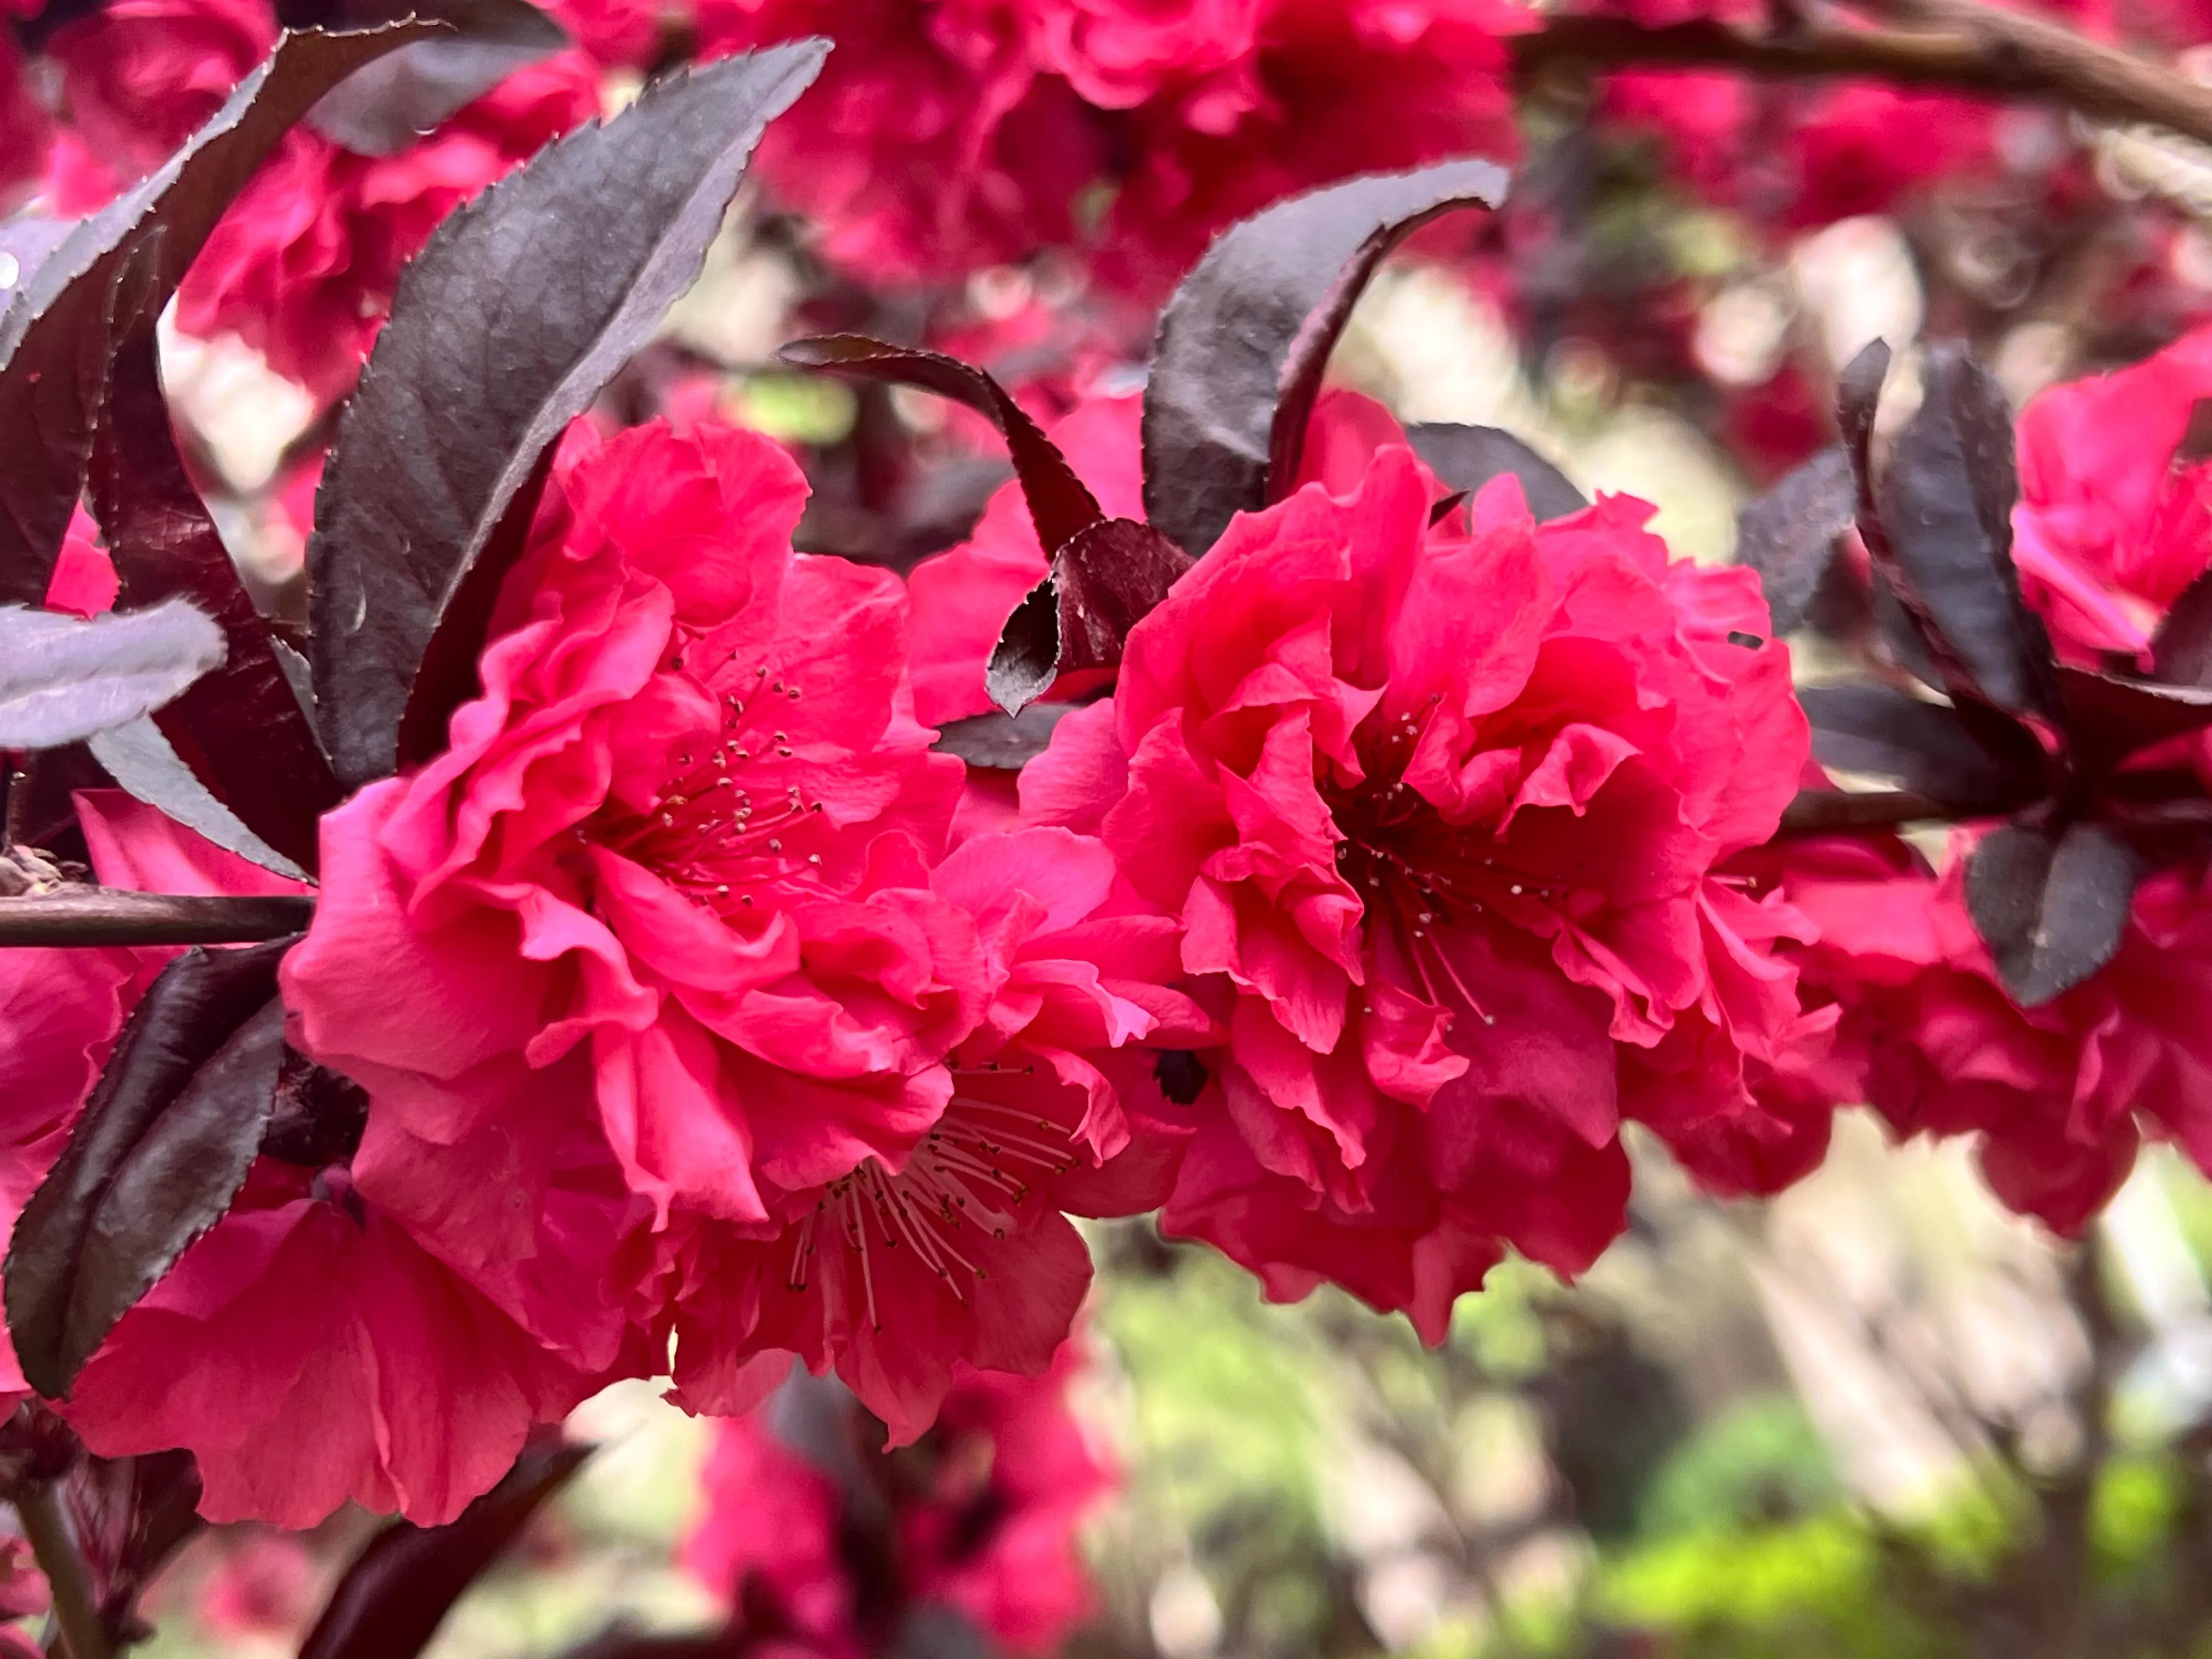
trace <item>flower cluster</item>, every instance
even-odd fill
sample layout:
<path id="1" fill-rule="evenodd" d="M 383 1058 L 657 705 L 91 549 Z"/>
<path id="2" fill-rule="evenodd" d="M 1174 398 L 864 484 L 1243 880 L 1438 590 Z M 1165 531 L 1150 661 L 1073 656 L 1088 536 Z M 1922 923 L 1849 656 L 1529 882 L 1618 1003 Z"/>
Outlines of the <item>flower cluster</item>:
<path id="1" fill-rule="evenodd" d="M 1168 5 L 1106 0 L 697 0 L 696 24 L 708 54 L 815 33 L 837 46 L 816 94 L 769 133 L 761 171 L 778 198 L 819 222 L 829 257 L 878 285 L 946 277 L 1055 247 L 1085 250 L 1104 281 L 1147 301 L 1158 298 L 1218 231 L 1276 198 L 1358 173 L 1405 167 L 1463 153 L 1510 154 L 1513 139 L 1500 37 L 1531 26 L 1530 15 L 1512 0 L 1206 0 Z"/>

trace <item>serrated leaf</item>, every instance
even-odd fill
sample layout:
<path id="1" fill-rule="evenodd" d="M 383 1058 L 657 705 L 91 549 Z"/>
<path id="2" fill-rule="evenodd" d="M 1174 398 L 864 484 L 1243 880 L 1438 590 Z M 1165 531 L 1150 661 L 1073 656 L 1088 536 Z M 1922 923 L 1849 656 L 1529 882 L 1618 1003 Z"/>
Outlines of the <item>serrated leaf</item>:
<path id="1" fill-rule="evenodd" d="M 509 1474 L 448 1525 L 428 1528 L 395 1521 L 372 1537 L 337 1584 L 299 1651 L 299 1659 L 412 1659 L 426 1646 L 453 1604 L 514 1541 L 542 1504 L 570 1480 L 594 1449 L 587 1445 L 556 1444 L 526 1449 Z"/>
<path id="2" fill-rule="evenodd" d="M 199 788 L 178 796 L 174 810 L 165 789 L 149 802 L 185 822 L 210 793 L 266 848 L 272 848 L 293 870 L 313 870 L 317 860 L 319 815 L 338 804 L 342 794 L 276 654 L 275 645 L 179 454 L 160 379 L 155 307 L 122 320 L 122 334 L 109 362 L 88 473 L 94 510 L 116 568 L 121 603 L 133 606 L 188 598 L 216 619 L 226 648 L 222 660 L 153 716 L 167 744 Z M 160 789 L 171 775 L 154 765 L 136 769 L 140 788 Z"/>
<path id="3" fill-rule="evenodd" d="M 284 1012 L 276 994 L 276 969 L 291 939 L 233 950 L 190 949 L 167 964 L 134 1010 L 61 1155 L 21 1213 L 7 1256 L 3 1284 L 9 1326 L 25 1378 L 46 1397 L 65 1399 L 78 1373 L 115 1324 L 228 1208 L 249 1169 L 270 1112 L 282 1054 Z"/>
<path id="4" fill-rule="evenodd" d="M 959 757 L 971 768 L 1017 772 L 1045 750 L 1060 720 L 1073 706 L 1063 703 L 1036 703 L 1013 715 L 994 713 L 949 721 L 940 728 L 934 747 Z"/>
<path id="5" fill-rule="evenodd" d="M 527 515 L 521 495 L 550 445 L 587 407 L 699 270 L 762 131 L 815 76 L 828 47 L 813 40 L 721 61 L 651 85 L 622 115 L 563 137 L 446 221 L 401 276 L 392 312 L 347 410 L 317 499 L 316 529 L 307 551 L 319 722 L 340 781 L 352 788 L 400 765 L 400 727 L 441 735 L 447 708 L 408 705 L 426 653 L 510 508 Z M 481 637 L 448 647 L 472 660 Z"/>
<path id="6" fill-rule="evenodd" d="M 1105 679 L 1107 672 L 1118 664 L 1130 629 L 1162 600 L 1192 561 L 1178 546 L 1151 526 L 1127 520 L 1101 520 L 1067 541 L 1053 556 L 1048 576 L 1022 600 L 1010 617 L 986 667 L 986 691 L 1000 708 L 1013 716 L 1056 687 L 1068 695 Z"/>
<path id="7" fill-rule="evenodd" d="M 1223 233 L 1184 281 L 1163 314 L 1143 401 L 1144 496 L 1146 520 L 1194 556 L 1208 550 L 1237 511 L 1257 510 L 1286 492 L 1296 475 L 1307 424 L 1329 355 L 1358 295 L 1385 255 L 1412 230 L 1455 207 L 1501 205 L 1509 181 L 1504 168 L 1470 158 L 1404 173 L 1364 176 L 1280 202 Z"/>
<path id="8" fill-rule="evenodd" d="M 2000 981 L 2023 1007 L 2040 1006 L 2088 978 L 2111 960 L 2123 938 L 2142 867 L 2133 851 L 2110 831 L 2093 823 L 2076 823 L 2057 836 L 2040 827 L 2008 824 L 1978 844 L 1966 865 L 1966 891 L 1969 912 L 1995 961 Z"/>
<path id="9" fill-rule="evenodd" d="M 161 231 L 149 302 L 155 310 L 173 290 L 222 215 L 293 122 L 344 76 L 387 52 L 434 34 L 441 25 L 408 22 L 363 33 L 286 34 L 192 138 L 162 166 L 81 224 L 42 263 L 0 316 L 0 432 L 8 434 L 8 463 L 0 468 L 0 602 L 40 603 L 84 479 L 108 343 L 102 324 L 121 265 L 149 228 Z"/>
<path id="10" fill-rule="evenodd" d="M 183 599 L 171 599 L 146 610 L 110 613 L 88 619 L 16 607 L 0 607 L 0 749 L 46 749 L 78 742 L 160 709 L 224 659 L 222 633 L 207 615 Z"/>
<path id="11" fill-rule="evenodd" d="M 1472 495 L 1494 477 L 1508 472 L 1517 477 L 1532 514 L 1540 523 L 1567 516 L 1588 507 L 1589 501 L 1558 467 L 1513 434 L 1493 427 L 1436 422 L 1408 426 L 1407 441 L 1439 480 L 1452 490 Z"/>
<path id="12" fill-rule="evenodd" d="M 307 872 L 259 839 L 228 808 L 213 796 L 183 763 L 152 717 L 133 720 L 89 738 L 89 751 L 121 789 L 210 841 L 276 873 L 305 882 Z"/>
<path id="13" fill-rule="evenodd" d="M 898 346 L 860 335 L 831 335 L 793 341 L 781 349 L 779 358 L 795 367 L 826 370 L 860 378 L 921 388 L 963 404 L 988 418 L 1005 436 L 1041 546 L 1049 554 L 1103 517 L 1103 509 L 1061 453 L 1020 406 L 986 373 L 939 352 Z"/>
<path id="14" fill-rule="evenodd" d="M 286 27 L 362 27 L 413 15 L 449 25 L 452 35 L 410 46 L 355 72 L 320 100 L 306 118 L 311 126 L 348 149 L 374 157 L 404 150 L 518 70 L 563 48 L 570 38 L 556 21 L 524 0 L 280 0 L 278 19 Z"/>
<path id="15" fill-rule="evenodd" d="M 2021 594 L 2011 553 L 2010 514 L 2018 493 L 2009 407 L 2001 386 L 1958 346 L 1940 344 L 1927 353 L 1923 403 L 1895 440 L 1875 489 L 1882 539 L 1869 550 L 1912 617 L 1948 690 L 2015 714 L 2034 712 L 2055 720 L 2059 712 L 2055 661 L 2046 631 Z"/>
<path id="16" fill-rule="evenodd" d="M 1928 702 L 1891 686 L 1854 685 L 1806 688 L 1799 696 L 1813 729 L 1814 753 L 1823 766 L 1883 776 L 1965 817 L 2006 811 L 2038 798 L 2045 789 L 2046 757 L 2031 732 L 2002 716 L 1972 719 L 1961 710 Z"/>
<path id="17" fill-rule="evenodd" d="M 1739 511 L 1735 560 L 1758 573 L 1778 635 L 1791 633 L 1800 627 L 1832 560 L 1838 538 L 1854 524 L 1858 503 L 1851 456 L 1840 443 L 1826 447 L 1783 478 L 1771 490 L 1745 503 Z"/>
<path id="18" fill-rule="evenodd" d="M 27 289 L 36 272 L 75 230 L 79 222 L 25 215 L 0 223 L 0 319 L 3 319 L 9 306 Z"/>

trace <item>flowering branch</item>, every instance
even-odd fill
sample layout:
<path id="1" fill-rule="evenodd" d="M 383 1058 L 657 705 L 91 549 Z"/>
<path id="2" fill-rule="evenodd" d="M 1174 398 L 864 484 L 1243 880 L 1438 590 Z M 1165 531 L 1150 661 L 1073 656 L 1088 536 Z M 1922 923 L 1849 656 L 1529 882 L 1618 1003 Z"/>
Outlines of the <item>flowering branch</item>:
<path id="1" fill-rule="evenodd" d="M 67 1659 L 110 1659 L 112 1650 L 97 1607 L 88 1568 L 64 1513 L 57 1483 L 41 1480 L 27 1482 L 12 1496 L 24 1534 L 50 1587 L 54 1617 L 66 1645 Z"/>
<path id="2" fill-rule="evenodd" d="M 133 945 L 244 943 L 272 939 L 304 930 L 313 915 L 314 900 L 306 896 L 232 896 L 142 893 L 112 890 L 78 888 L 0 900 L 0 947 L 33 945 Z"/>
<path id="3" fill-rule="evenodd" d="M 1769 79 L 1865 75 L 1902 84 L 1941 86 L 1971 94 L 2051 103 L 2108 122 L 2152 123 L 2192 139 L 2212 144 L 2212 88 L 2197 84 L 2160 64 L 2034 17 L 1993 10 L 1967 0 L 1875 0 L 1870 5 L 1911 27 L 1869 28 L 1811 22 L 1789 33 L 1768 33 L 1705 20 L 1652 28 L 1611 16 L 1561 15 L 1511 43 L 1518 70 L 1526 77 L 1563 64 L 1724 69 Z"/>

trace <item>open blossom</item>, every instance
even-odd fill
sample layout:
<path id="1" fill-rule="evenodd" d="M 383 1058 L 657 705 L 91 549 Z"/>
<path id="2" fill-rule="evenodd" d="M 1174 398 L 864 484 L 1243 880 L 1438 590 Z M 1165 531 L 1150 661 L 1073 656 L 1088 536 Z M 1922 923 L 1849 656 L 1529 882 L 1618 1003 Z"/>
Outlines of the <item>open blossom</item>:
<path id="1" fill-rule="evenodd" d="M 1839 839 L 1792 845 L 1779 857 L 1784 891 L 1817 923 L 1820 942 L 1798 954 L 1808 1001 L 1832 1001 L 1839 1012 L 1829 1089 L 1838 1101 L 1867 1099 L 1899 1135 L 1972 1136 L 1990 1186 L 2002 1201 L 2066 1234 L 2077 1234 L 2125 1179 L 2144 1135 L 2174 1141 L 2199 1167 L 2212 1170 L 2212 1044 L 2201 1014 L 2212 983 L 2212 921 L 2202 871 L 2169 869 L 2142 884 L 2114 960 L 2089 980 L 2037 1008 L 2021 1009 L 2004 991 L 1965 906 L 1962 874 L 1973 836 L 1960 831 L 1939 875 L 1901 844 Z"/>
<path id="2" fill-rule="evenodd" d="M 682 436 L 655 424 L 596 445 L 581 428 L 557 465 L 527 555 L 508 578 L 480 669 L 483 694 L 453 715 L 448 749 L 414 775 L 374 785 L 324 821 L 325 902 L 284 974 L 304 1048 L 368 1086 L 375 1106 L 355 1172 L 366 1190 L 409 1208 L 411 1224 L 542 1333 L 596 1355 L 622 1338 L 639 1285 L 607 1272 L 610 1241 L 572 1238 L 544 1202 L 562 1182 L 596 1194 L 610 1177 L 637 1198 L 633 1221 L 664 1245 L 708 1222 L 773 1232 L 871 1157 L 898 1167 L 939 1118 L 953 1089 L 943 1057 L 973 1030 L 987 996 L 973 921 L 906 878 L 940 845 L 962 775 L 908 712 L 902 594 L 890 574 L 790 550 L 805 486 L 784 452 L 757 435 L 705 424 Z"/>
<path id="3" fill-rule="evenodd" d="M 2044 617 L 2063 653 L 2087 665 L 2106 652 L 2122 652 L 2148 665 L 2147 648 L 2157 622 L 2188 583 L 2212 564 L 2212 464 L 2178 460 L 2197 402 L 2212 392 L 2212 331 L 2203 329 L 2127 369 L 2051 386 L 2022 410 L 2017 428 L 2021 498 L 2014 511 L 2014 554 L 2028 599 Z"/>
<path id="4" fill-rule="evenodd" d="M 897 1631 L 874 1628 L 882 1620 L 926 1618 L 931 1607 L 954 1608 L 996 1645 L 1020 1655 L 1053 1651 L 1090 1609 L 1093 1594 L 1075 1536 L 1078 1524 L 1113 1486 L 1114 1475 L 1067 1407 L 1066 1390 L 1082 1370 L 1081 1343 L 1064 1342 L 1037 1376 L 964 1373 L 953 1383 L 936 1425 L 916 1451 L 880 1459 L 862 1444 L 866 1428 L 839 1398 L 800 1378 L 750 1414 L 722 1423 L 702 1476 L 706 1506 L 682 1558 L 693 1576 L 730 1601 L 749 1638 L 800 1642 L 816 1652 L 849 1656 L 897 1646 Z M 840 1547 L 842 1495 L 830 1477 L 785 1441 L 788 1420 L 803 1416 L 811 1428 L 804 1443 L 848 1442 L 890 1511 L 879 1519 L 904 1602 L 884 1608 L 855 1581 L 850 1557 Z"/>
<path id="5" fill-rule="evenodd" d="M 207 1516 L 308 1526 L 349 1499 L 432 1523 L 447 1519 L 506 1470 L 532 1425 L 560 1417 L 598 1381 L 534 1341 L 355 1192 L 342 1166 L 314 1170 L 264 1155 L 234 1206 L 121 1322 L 79 1377 L 64 1412 L 87 1444 L 105 1456 L 185 1447 L 196 1455 Z M 9 1224 L 60 1151 L 66 1132 L 132 1004 L 173 951 L 14 951 L 0 954 L 8 1014 L 0 1055 L 9 1140 L 0 1154 L 0 1201 Z M 77 799 L 96 875 L 105 885 L 145 890 L 246 894 L 298 890 L 125 797 L 102 791 Z"/>
<path id="6" fill-rule="evenodd" d="M 1440 489 L 1401 444 L 1382 443 L 1346 489 L 1315 482 L 1264 513 L 1243 516 L 1131 635 L 1115 697 L 1066 717 L 1021 785 L 1031 816 L 1097 830 L 1137 890 L 1183 921 L 1182 966 L 1226 1005 L 1227 1047 L 1211 1054 L 1219 1098 L 1187 1155 L 1166 1224 L 1218 1244 L 1287 1297 L 1330 1277 L 1439 1339 L 1455 1294 L 1476 1284 L 1507 1244 L 1570 1273 L 1585 1267 L 1620 1227 L 1628 1182 L 1619 1126 L 1638 1117 L 1670 1139 L 1787 1139 L 1794 1127 L 1762 1112 L 1752 1090 L 1762 1067 L 1809 1036 L 1773 941 L 1802 923 L 1715 874 L 1721 860 L 1771 834 L 1802 762 L 1807 737 L 1752 574 L 1670 562 L 1637 504 L 1616 498 L 1539 529 L 1506 480 L 1431 528 Z"/>
<path id="7" fill-rule="evenodd" d="M 993 994 L 977 1028 L 949 1057 L 952 1091 L 940 1116 L 900 1165 L 873 1158 L 827 1188 L 781 1231 L 749 1242 L 738 1227 L 702 1241 L 713 1265 L 678 1304 L 678 1396 L 687 1403 L 728 1410 L 787 1368 L 787 1350 L 821 1370 L 829 1362 L 903 1444 L 931 1423 L 960 1364 L 1026 1374 L 1042 1370 L 1069 1328 L 1091 1279 L 1088 1251 L 1063 1212 L 1097 1216 L 1136 1214 L 1162 1203 L 1174 1178 L 1184 1140 L 1137 1044 L 1188 1046 L 1207 1033 L 1206 1016 L 1167 982 L 1178 975 L 1175 921 L 1133 897 L 1103 844 L 1049 828 L 972 837 L 929 875 L 931 892 L 974 921 L 985 949 Z"/>

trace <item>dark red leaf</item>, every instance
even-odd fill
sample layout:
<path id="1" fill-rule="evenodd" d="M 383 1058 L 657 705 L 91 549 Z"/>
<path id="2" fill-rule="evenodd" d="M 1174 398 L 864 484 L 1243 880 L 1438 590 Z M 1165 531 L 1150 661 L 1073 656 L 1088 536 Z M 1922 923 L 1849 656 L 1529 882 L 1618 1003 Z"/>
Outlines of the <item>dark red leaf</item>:
<path id="1" fill-rule="evenodd" d="M 1028 707 L 1017 715 L 995 713 L 951 721 L 940 728 L 935 747 L 958 757 L 971 768 L 1018 772 L 1048 746 L 1053 730 L 1073 707 L 1064 703 L 1041 703 Z"/>
<path id="2" fill-rule="evenodd" d="M 413 1659 L 428 1644 L 454 1601 L 504 1553 L 544 1502 L 568 1481 L 594 1449 L 591 1446 L 555 1443 L 526 1449 L 510 1473 L 447 1526 L 424 1528 L 396 1521 L 374 1535 L 347 1570 L 300 1650 L 299 1659 Z"/>
<path id="3" fill-rule="evenodd" d="M 1405 235 L 1446 211 L 1466 206 L 1497 207 L 1504 200 L 1509 174 L 1494 162 L 1467 158 L 1406 173 L 1364 176 L 1279 203 L 1221 234 L 1182 283 L 1164 313 L 1146 391 L 1143 422 L 1145 500 L 1147 521 L 1193 555 L 1203 555 L 1239 510 L 1256 510 L 1287 492 L 1297 471 L 1306 428 L 1328 357 L 1355 301 L 1382 258 Z"/>
<path id="4" fill-rule="evenodd" d="M 1917 624 L 1948 690 L 2015 714 L 2034 712 L 2055 720 L 2060 713 L 2053 656 L 2046 631 L 2021 594 L 2011 554 L 2010 513 L 2017 495 L 2009 408 L 2002 388 L 1957 345 L 1931 347 L 1923 367 L 1924 400 L 1894 441 L 1876 489 L 1882 544 L 1869 549 Z"/>
<path id="5" fill-rule="evenodd" d="M 1009 619 L 987 667 L 986 690 L 1000 708 L 1015 715 L 1057 685 L 1066 695 L 1104 681 L 1106 672 L 1119 664 L 1129 630 L 1161 601 L 1192 562 L 1179 547 L 1151 526 L 1127 520 L 1102 520 L 1066 543 L 1053 556 L 1049 575 L 1023 600 Z"/>
<path id="6" fill-rule="evenodd" d="M 308 562 L 319 721 L 338 778 L 350 788 L 392 772 L 416 674 L 450 613 L 465 635 L 482 626 L 477 611 L 455 603 L 510 509 L 527 514 L 524 495 L 544 452 L 591 403 L 696 276 L 763 130 L 814 78 L 828 47 L 811 40 L 721 61 L 652 85 L 621 115 L 562 138 L 447 219 L 401 276 L 392 312 L 345 415 L 319 490 Z M 441 732 L 447 710 L 422 702 L 410 718 L 414 730 Z M 438 647 L 473 660 L 480 632 Z"/>
<path id="7" fill-rule="evenodd" d="M 1514 434 L 1495 427 L 1425 422 L 1407 428 L 1407 441 L 1441 482 L 1455 491 L 1472 495 L 1497 476 L 1510 472 L 1518 478 L 1533 516 L 1540 522 L 1565 517 L 1586 507 L 1589 502 L 1559 469 Z"/>
<path id="8" fill-rule="evenodd" d="M 1965 817 L 2008 811 L 2039 798 L 2046 789 L 2047 759 L 2032 732 L 2003 716 L 1972 720 L 1960 710 L 1926 702 L 1890 686 L 1852 685 L 1807 688 L 1799 696 L 1812 726 L 1814 755 L 1822 764 L 1847 771 L 1881 775 Z"/>
<path id="9" fill-rule="evenodd" d="M 2039 1006 L 2087 979 L 2110 961 L 2122 939 L 2142 866 L 2133 850 L 2108 830 L 2093 823 L 2076 823 L 2059 836 L 2039 827 L 2011 824 L 1991 834 L 1975 848 L 1966 869 L 1966 896 L 1974 924 L 1989 946 L 2005 988 L 2023 1007 Z"/>
<path id="10" fill-rule="evenodd" d="M 133 1012 L 61 1155 L 20 1215 L 5 1261 L 4 1288 L 8 1322 L 25 1378 L 47 1397 L 65 1398 L 76 1376 L 115 1323 L 227 1210 L 249 1169 L 270 1109 L 283 1051 L 283 1009 L 276 994 L 276 969 L 291 939 L 231 950 L 190 949 L 167 966 Z"/>
<path id="11" fill-rule="evenodd" d="M 145 610 L 109 613 L 87 619 L 40 610 L 0 607 L 0 750 L 49 749 L 80 742 L 161 709 L 224 659 L 222 632 L 204 613 L 182 599 L 173 599 Z"/>
<path id="12" fill-rule="evenodd" d="M 231 810 L 214 796 L 181 759 L 154 719 L 148 715 L 92 736 L 86 746 L 118 787 L 210 841 L 273 872 L 299 880 L 309 879 L 306 871 L 254 835 Z"/>
<path id="13" fill-rule="evenodd" d="M 317 1170 L 331 1164 L 349 1161 L 365 1130 L 368 1109 L 368 1095 L 359 1084 L 288 1048 L 283 1056 L 271 1114 L 259 1147 L 262 1154 Z"/>
<path id="14" fill-rule="evenodd" d="M 137 607 L 174 598 L 190 599 L 215 617 L 228 650 L 221 666 L 199 678 L 153 717 L 172 749 L 193 775 L 262 842 L 304 871 L 316 868 L 319 815 L 337 804 L 342 793 L 277 658 L 274 644 L 178 453 L 160 378 L 154 307 L 126 323 L 106 374 L 89 472 L 93 505 L 117 570 L 122 603 Z"/>
<path id="15" fill-rule="evenodd" d="M 286 27 L 362 27 L 413 15 L 450 25 L 451 36 L 418 42 L 356 72 L 320 100 L 307 117 L 310 125 L 347 149 L 368 156 L 394 154 L 415 143 L 520 68 L 568 46 L 568 35 L 554 20 L 524 0 L 279 0 L 278 19 Z"/>
<path id="16" fill-rule="evenodd" d="M 0 316 L 0 434 L 5 434 L 9 461 L 0 471 L 0 602 L 40 603 L 84 477 L 106 355 L 106 328 L 112 287 L 133 247 L 150 228 L 161 228 L 150 301 L 155 310 L 175 287 L 225 210 L 289 126 L 340 79 L 380 56 L 434 33 L 441 25 L 410 22 L 362 33 L 288 34 L 188 143 L 160 168 L 80 225 L 46 258 Z"/>
<path id="17" fill-rule="evenodd" d="M 856 334 L 804 338 L 784 346 L 778 356 L 789 364 L 927 390 L 982 413 L 1005 435 L 1041 545 L 1050 553 L 1104 517 L 1097 500 L 1042 430 L 989 374 L 939 352 L 897 346 Z"/>
<path id="18" fill-rule="evenodd" d="M 2189 684 L 2167 684 L 2062 665 L 2057 673 L 2069 748 L 2082 765 L 2094 771 L 2109 771 L 2134 751 L 2212 726 L 2212 688 Z"/>
<path id="19" fill-rule="evenodd" d="M 1839 444 L 1827 447 L 1786 476 L 1771 491 L 1744 504 L 1738 514 L 1735 562 L 1758 572 L 1778 635 L 1799 628 L 1832 561 L 1838 538 L 1852 526 L 1856 515 L 1856 490 L 1850 454 Z"/>

